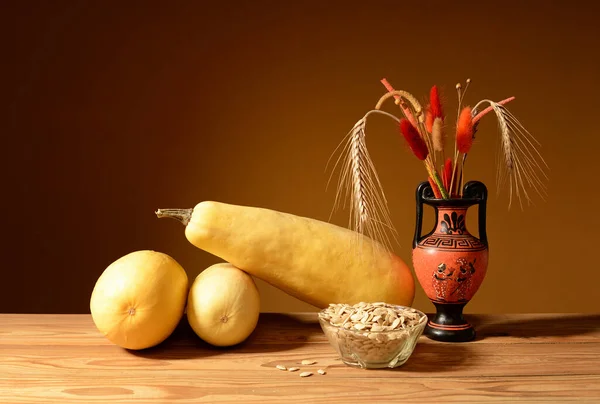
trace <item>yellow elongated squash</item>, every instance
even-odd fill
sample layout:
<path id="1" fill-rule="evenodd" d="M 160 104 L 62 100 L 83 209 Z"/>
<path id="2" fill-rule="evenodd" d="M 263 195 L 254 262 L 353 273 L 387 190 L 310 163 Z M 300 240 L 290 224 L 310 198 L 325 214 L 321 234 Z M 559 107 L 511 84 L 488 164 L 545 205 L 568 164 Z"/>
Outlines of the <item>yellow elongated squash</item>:
<path id="1" fill-rule="evenodd" d="M 159 209 L 156 213 L 158 217 L 168 217 L 177 219 L 185 225 L 185 236 L 191 244 L 218 257 L 297 298 L 319 308 L 324 308 L 330 303 L 349 303 L 384 301 L 388 303 L 410 306 L 414 300 L 415 284 L 411 270 L 402 259 L 386 249 L 380 244 L 351 230 L 322 221 L 263 208 L 234 205 L 212 201 L 205 201 L 198 204 L 192 209 Z"/>

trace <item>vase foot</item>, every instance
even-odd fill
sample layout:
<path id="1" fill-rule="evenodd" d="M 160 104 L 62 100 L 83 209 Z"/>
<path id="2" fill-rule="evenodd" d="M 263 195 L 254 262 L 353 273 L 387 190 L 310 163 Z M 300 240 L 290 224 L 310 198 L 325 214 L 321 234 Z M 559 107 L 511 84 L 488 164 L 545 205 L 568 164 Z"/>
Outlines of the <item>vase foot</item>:
<path id="1" fill-rule="evenodd" d="M 465 320 L 463 316 L 463 309 L 466 303 L 442 303 L 433 301 L 436 308 L 436 314 L 433 319 L 430 319 L 423 333 L 431 339 L 446 342 L 467 342 L 473 340 L 476 335 L 474 327 Z"/>
<path id="2" fill-rule="evenodd" d="M 429 321 L 424 332 L 426 336 L 433 340 L 445 342 L 467 342 L 472 340 L 475 338 L 476 334 L 474 327 L 467 323 L 460 326 L 450 326 L 433 323 Z"/>

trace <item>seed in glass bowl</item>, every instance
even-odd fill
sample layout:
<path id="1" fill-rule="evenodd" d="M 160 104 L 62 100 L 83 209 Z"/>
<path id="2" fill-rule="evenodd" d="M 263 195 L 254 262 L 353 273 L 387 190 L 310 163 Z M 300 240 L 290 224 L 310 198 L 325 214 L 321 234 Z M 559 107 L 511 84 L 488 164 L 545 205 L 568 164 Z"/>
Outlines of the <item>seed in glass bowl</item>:
<path id="1" fill-rule="evenodd" d="M 381 302 L 371 303 L 361 302 L 355 305 L 341 304 L 331 304 L 319 313 L 320 319 L 338 328 L 324 330 L 330 340 L 334 340 L 342 353 L 356 353 L 363 361 L 372 362 L 382 362 L 401 351 L 413 328 L 425 321 L 423 314 L 411 308 L 392 305 Z"/>

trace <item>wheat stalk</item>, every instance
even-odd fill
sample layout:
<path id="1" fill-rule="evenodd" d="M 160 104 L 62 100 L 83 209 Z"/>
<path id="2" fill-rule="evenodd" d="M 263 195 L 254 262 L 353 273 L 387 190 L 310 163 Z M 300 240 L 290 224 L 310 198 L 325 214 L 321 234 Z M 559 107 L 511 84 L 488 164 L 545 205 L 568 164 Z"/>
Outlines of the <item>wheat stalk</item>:
<path id="1" fill-rule="evenodd" d="M 518 200 L 523 209 L 523 198 L 529 203 L 533 203 L 527 188 L 532 188 L 543 200 L 547 194 L 544 179 L 548 179 L 545 169 L 549 168 L 546 162 L 541 155 L 536 145 L 541 145 L 523 126 L 515 116 L 499 103 L 488 100 L 482 100 L 475 106 L 474 110 L 478 110 L 479 104 L 488 103 L 493 110 L 497 117 L 500 136 L 500 147 L 502 158 L 498 158 L 496 179 L 498 194 L 508 178 L 509 186 L 509 209 L 515 195 Z"/>
<path id="2" fill-rule="evenodd" d="M 349 228 L 360 235 L 364 235 L 384 245 L 388 250 L 392 251 L 392 244 L 389 232 L 397 243 L 396 236 L 397 232 L 393 226 L 385 195 L 378 175 L 367 148 L 366 143 L 366 125 L 369 115 L 376 113 L 388 116 L 397 122 L 401 121 L 395 116 L 381 110 L 371 110 L 357 122 L 334 151 L 331 157 L 342 147 L 340 155 L 337 159 L 328 182 L 328 187 L 336 167 L 340 166 L 340 171 L 334 204 L 331 214 L 338 209 L 341 199 L 350 200 L 350 207 Z"/>
<path id="3" fill-rule="evenodd" d="M 411 94 L 405 91 L 401 90 L 392 90 L 394 91 L 389 91 L 380 98 L 375 106 L 375 110 L 379 110 L 385 101 L 391 97 L 398 97 L 395 102 L 402 106 L 402 110 L 406 117 L 413 125 L 417 126 L 413 121 L 413 119 L 421 123 L 424 122 L 424 118 L 423 109 L 421 105 L 415 97 Z M 403 102 L 404 100 L 408 101 L 410 107 L 412 107 L 412 120 L 411 117 L 410 110 Z"/>
<path id="4" fill-rule="evenodd" d="M 391 84 L 384 77 L 381 82 L 388 91 L 396 99 L 395 104 L 399 105 L 404 115 L 416 128 L 417 122 L 412 112 L 406 103 L 402 99 L 401 95 L 395 91 Z M 386 98 L 378 103 L 379 107 L 381 107 L 381 104 L 388 98 Z M 402 92 L 409 95 L 407 96 L 412 96 L 410 93 Z M 381 109 L 376 107 L 375 109 Z"/>

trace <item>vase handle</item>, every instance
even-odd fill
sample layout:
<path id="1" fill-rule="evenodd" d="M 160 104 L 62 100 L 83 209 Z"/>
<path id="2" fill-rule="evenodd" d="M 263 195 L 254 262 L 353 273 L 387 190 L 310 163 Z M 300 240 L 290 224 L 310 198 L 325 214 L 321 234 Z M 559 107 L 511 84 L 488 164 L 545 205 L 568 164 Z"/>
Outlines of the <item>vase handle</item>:
<path id="1" fill-rule="evenodd" d="M 425 196 L 430 198 L 434 197 L 433 191 L 429 182 L 426 181 L 419 184 L 416 191 L 416 217 L 415 232 L 413 240 L 413 249 L 417 247 L 417 245 L 422 239 L 421 233 L 422 229 L 423 211 L 423 200 Z"/>
<path id="2" fill-rule="evenodd" d="M 486 226 L 486 206 L 488 194 L 486 186 L 482 182 L 476 181 L 468 181 L 464 187 L 463 194 L 465 198 L 470 198 L 479 199 L 478 206 L 479 239 L 487 248 L 488 244 Z"/>

